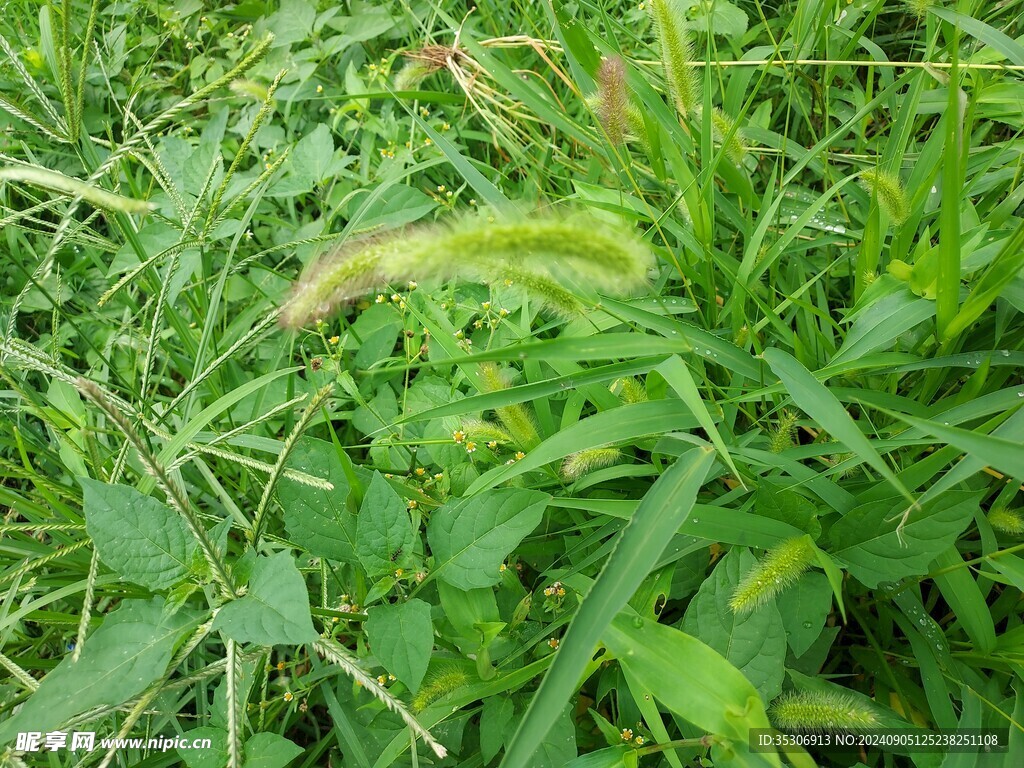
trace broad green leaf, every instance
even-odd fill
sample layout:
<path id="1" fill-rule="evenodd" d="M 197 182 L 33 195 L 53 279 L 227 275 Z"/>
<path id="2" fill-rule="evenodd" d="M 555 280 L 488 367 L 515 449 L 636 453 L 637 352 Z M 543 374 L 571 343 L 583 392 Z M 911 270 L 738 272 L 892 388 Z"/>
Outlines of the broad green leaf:
<path id="1" fill-rule="evenodd" d="M 814 571 L 805 574 L 792 586 L 777 596 L 775 601 L 782 619 L 788 644 L 795 656 L 799 657 L 808 650 L 820 634 L 832 607 L 832 589 L 826 574 Z"/>
<path id="2" fill-rule="evenodd" d="M 310 186 L 323 181 L 331 165 L 335 148 L 330 129 L 326 124 L 319 124 L 299 141 L 292 151 L 288 162 L 291 169 L 291 174 Z"/>
<path id="3" fill-rule="evenodd" d="M 283 477 L 279 481 L 277 495 L 283 511 L 284 522 L 289 538 L 295 543 L 314 555 L 347 563 L 356 563 L 357 518 L 348 508 L 349 483 L 333 446 L 325 441 L 303 438 L 296 446 L 289 460 L 289 467 L 329 481 L 335 488 L 331 491 L 317 489 Z"/>
<path id="4" fill-rule="evenodd" d="M 843 443 L 884 477 L 910 502 L 914 504 L 914 498 L 910 492 L 896 476 L 836 397 L 791 355 L 778 348 L 771 348 L 764 351 L 763 356 L 775 374 L 779 376 L 796 405 L 816 421 L 836 439 Z"/>
<path id="5" fill-rule="evenodd" d="M 103 562 L 127 580 L 154 590 L 161 590 L 174 585 L 187 575 L 196 544 L 183 519 L 162 503 L 127 486 L 103 483 L 87 478 L 79 478 L 84 492 L 84 512 L 87 532 L 92 539 Z"/>
<path id="6" fill-rule="evenodd" d="M 648 491 L 629 524 L 621 532 L 616 546 L 573 620 L 562 641 L 554 662 L 535 696 L 512 742 L 507 748 L 502 768 L 527 768 L 536 747 L 559 716 L 574 691 L 610 621 L 626 604 L 661 555 L 672 537 L 689 514 L 712 463 L 714 454 L 710 448 L 696 448 L 683 453 L 670 468 L 663 473 Z"/>
<path id="7" fill-rule="evenodd" d="M 199 619 L 196 612 L 185 608 L 166 616 L 162 597 L 146 601 L 125 599 L 86 640 L 77 663 L 69 655 L 44 677 L 38 689 L 16 713 L 0 726 L 0 743 L 11 742 L 18 731 L 52 731 L 75 716 L 97 707 L 119 705 L 140 693 L 165 672 L 179 638 Z"/>
<path id="8" fill-rule="evenodd" d="M 357 554 L 368 576 L 373 577 L 392 572 L 408 557 L 413 548 L 415 535 L 406 505 L 381 475 L 375 472 L 368 486 L 361 505 L 356 528 L 357 538 Z"/>
<path id="9" fill-rule="evenodd" d="M 892 499 L 870 502 L 853 509 L 832 526 L 829 535 L 832 544 L 828 552 L 845 565 L 851 574 L 868 587 L 875 588 L 882 581 L 898 581 L 906 576 L 926 574 L 931 561 L 949 547 L 969 524 L 978 506 L 978 494 L 966 491 L 950 491 L 933 501 L 926 503 L 921 509 L 912 511 L 901 534 L 896 531 L 904 507 Z"/>
<path id="10" fill-rule="evenodd" d="M 287 552 L 280 552 L 269 557 L 259 557 L 254 564 L 247 594 L 223 606 L 217 614 L 213 627 L 237 642 L 258 644 L 268 646 L 279 644 L 299 644 L 315 640 L 318 635 L 312 624 L 306 587 L 303 579 L 295 565 L 293 557 Z"/>
<path id="11" fill-rule="evenodd" d="M 224 729 L 210 726 L 204 726 L 183 733 L 182 737 L 193 743 L 197 740 L 209 739 L 211 743 L 209 748 L 205 749 L 180 748 L 176 750 L 184 765 L 188 768 L 223 768 L 227 763 L 228 758 L 227 741 L 227 733 Z"/>
<path id="12" fill-rule="evenodd" d="M 541 741 L 533 757 L 532 768 L 562 768 L 577 757 L 576 736 L 576 729 L 573 717 L 573 707 L 566 707 L 554 723 L 552 727 Z"/>
<path id="13" fill-rule="evenodd" d="M 458 589 L 468 589 L 493 586 L 500 581 L 500 565 L 526 535 L 538 526 L 550 497 L 538 491 L 514 489 L 499 489 L 448 502 L 433 513 L 427 528 L 428 540 L 436 563 L 432 573 Z"/>
<path id="14" fill-rule="evenodd" d="M 623 666 L 666 707 L 701 729 L 732 739 L 746 741 L 750 728 L 769 727 L 768 718 L 758 692 L 746 677 L 716 651 L 699 640 L 679 630 L 623 612 L 619 614 L 603 633 L 603 642 Z"/>
<path id="15" fill-rule="evenodd" d="M 484 700 L 480 720 L 480 749 L 485 764 L 490 762 L 502 748 L 506 738 L 510 737 L 515 729 L 509 727 L 514 725 L 513 717 L 515 708 L 512 699 L 505 696 L 492 696 Z"/>
<path id="16" fill-rule="evenodd" d="M 738 615 L 729 607 L 729 602 L 743 576 L 757 561 L 747 549 L 732 549 L 716 566 L 710 577 L 705 580 L 687 608 L 679 628 L 712 648 L 743 673 L 761 695 L 763 701 L 768 702 L 781 692 L 787 643 L 781 615 L 773 600 L 751 611 Z"/>
<path id="17" fill-rule="evenodd" d="M 761 479 L 755 497 L 754 511 L 759 515 L 783 522 L 801 531 L 808 532 L 814 539 L 820 534 L 821 526 L 817 519 L 817 510 L 814 504 L 795 491 L 768 479 Z"/>
<path id="18" fill-rule="evenodd" d="M 414 693 L 418 690 L 426 671 L 433 646 L 433 633 L 430 604 L 418 599 L 412 599 L 404 602 L 372 607 L 367 610 L 368 617 L 364 627 L 373 653 L 383 666 Z"/>
<path id="19" fill-rule="evenodd" d="M 246 768 L 284 768 L 303 752 L 303 748 L 280 735 L 270 732 L 262 732 L 254 735 L 247 740 L 244 746 L 245 759 L 244 764 Z"/>
<path id="20" fill-rule="evenodd" d="M 734 4 L 725 0 L 717 0 L 711 3 L 706 3 L 699 0 L 681 0 L 677 5 L 678 12 L 684 16 L 683 27 L 705 34 L 709 32 L 727 38 L 739 38 L 747 32 L 748 20 L 746 13 Z"/>

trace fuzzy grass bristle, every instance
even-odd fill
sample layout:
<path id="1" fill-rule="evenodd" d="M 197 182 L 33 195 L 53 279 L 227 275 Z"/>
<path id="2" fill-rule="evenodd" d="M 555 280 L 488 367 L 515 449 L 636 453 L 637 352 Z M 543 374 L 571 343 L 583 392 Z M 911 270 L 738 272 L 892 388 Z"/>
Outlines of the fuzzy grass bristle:
<path id="1" fill-rule="evenodd" d="M 1024 517 L 1019 510 L 1000 507 L 991 510 L 987 515 L 988 522 L 994 529 L 1005 533 L 1017 536 L 1024 534 Z"/>
<path id="2" fill-rule="evenodd" d="M 843 732 L 864 730 L 878 725 L 877 715 L 870 707 L 856 699 L 851 695 L 838 692 L 822 692 L 803 691 L 783 695 L 776 699 L 769 709 L 769 715 L 773 723 L 782 730 L 804 732 Z"/>
<path id="3" fill-rule="evenodd" d="M 661 58 L 670 94 L 679 113 L 685 117 L 693 114 L 699 111 L 701 102 L 700 91 L 700 76 L 691 63 L 693 59 L 693 42 L 689 31 L 683 27 L 682 22 L 685 17 L 678 4 L 673 0 L 651 0 L 649 6 L 659 44 Z"/>
<path id="4" fill-rule="evenodd" d="M 565 481 L 572 482 L 595 470 L 613 465 L 619 462 L 622 456 L 621 451 L 615 448 L 592 448 L 572 454 L 564 460 L 559 473 Z"/>
<path id="5" fill-rule="evenodd" d="M 654 260 L 648 246 L 631 232 L 585 217 L 558 218 L 549 216 L 494 222 L 479 214 L 450 224 L 411 228 L 397 233 L 364 239 L 343 246 L 317 262 L 302 279 L 281 314 L 282 326 L 296 328 L 329 315 L 336 307 L 387 283 L 404 283 L 413 279 L 449 280 L 457 278 L 486 283 L 498 279 L 517 284 L 556 314 L 575 316 L 584 309 L 579 299 L 558 281 L 559 274 L 610 294 L 629 292 L 643 285 Z"/>
<path id="6" fill-rule="evenodd" d="M 860 183 L 877 201 L 879 206 L 896 226 L 902 225 L 910 216 L 910 203 L 902 182 L 897 175 L 880 169 L 868 169 L 861 174 Z"/>
<path id="7" fill-rule="evenodd" d="M 800 577 L 816 560 L 816 552 L 808 536 L 804 535 L 783 541 L 768 551 L 766 555 L 751 568 L 736 587 L 729 604 L 734 613 L 745 613 L 767 603 L 787 588 L 793 585 Z"/>
<path id="8" fill-rule="evenodd" d="M 619 57 L 610 57 L 603 60 L 597 72 L 598 94 L 596 109 L 598 117 L 610 141 L 615 144 L 621 144 L 630 128 L 629 110 L 631 106 L 629 92 L 626 82 L 626 72 L 624 62 Z"/>

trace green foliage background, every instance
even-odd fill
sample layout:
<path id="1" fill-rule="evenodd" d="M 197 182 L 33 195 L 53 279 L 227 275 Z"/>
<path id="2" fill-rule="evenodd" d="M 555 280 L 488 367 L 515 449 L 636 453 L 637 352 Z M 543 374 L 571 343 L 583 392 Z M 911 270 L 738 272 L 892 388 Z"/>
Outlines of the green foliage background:
<path id="1" fill-rule="evenodd" d="M 855 0 L 590 2 L 175 2 L 7 2 L 0 14 L 0 506 L 0 764 L 159 766 L 673 766 L 1010 766 L 1024 750 L 1024 631 L 1021 620 L 1024 436 L 1023 52 L 1018 3 Z M 1007 728 L 1009 753 L 947 755 L 898 749 L 755 753 L 746 746 L 750 728 L 849 725 L 885 728 Z M 322 254 L 358 252 L 366 235 L 417 258 L 412 275 L 358 273 L 357 289 L 335 310 L 282 329 L 281 308 L 324 276 Z M 210 737 L 212 751 L 17 752 L 17 731 Z M 609 281 L 604 248 L 578 258 L 598 232 L 617 232 L 651 256 L 650 267 Z M 543 221 L 566 221 L 563 240 L 542 242 Z"/>

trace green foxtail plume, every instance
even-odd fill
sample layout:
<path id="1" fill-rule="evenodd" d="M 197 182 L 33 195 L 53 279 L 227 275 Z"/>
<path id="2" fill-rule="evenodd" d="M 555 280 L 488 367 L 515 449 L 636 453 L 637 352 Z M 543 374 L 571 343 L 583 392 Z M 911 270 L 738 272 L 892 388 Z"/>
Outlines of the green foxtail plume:
<path id="1" fill-rule="evenodd" d="M 834 731 L 858 731 L 877 726 L 878 722 L 877 716 L 871 708 L 849 695 L 837 692 L 820 692 L 805 691 L 782 695 L 769 708 L 769 717 L 778 728 L 789 731 L 809 731 L 813 732 Z"/>
<path id="2" fill-rule="evenodd" d="M 631 127 L 629 113 L 631 105 L 629 92 L 626 82 L 625 65 L 619 57 L 610 57 L 602 61 L 597 73 L 598 93 L 595 105 L 597 115 L 610 141 L 615 144 L 621 144 Z"/>
<path id="3" fill-rule="evenodd" d="M 793 446 L 793 442 L 794 432 L 797 420 L 797 414 L 787 410 L 783 410 L 779 417 L 777 424 L 770 434 L 769 443 L 769 450 L 773 453 L 778 454 L 783 452 Z"/>
<path id="4" fill-rule="evenodd" d="M 716 138 L 722 145 L 726 155 L 733 163 L 740 164 L 747 149 L 738 131 L 734 129 L 735 121 L 719 108 L 714 108 L 711 112 L 713 130 Z"/>
<path id="5" fill-rule="evenodd" d="M 525 406 L 519 402 L 495 408 L 495 412 L 504 427 L 522 449 L 527 450 L 536 446 L 540 441 L 532 416 Z M 509 388 L 509 384 L 503 372 L 493 363 L 482 363 L 479 368 L 480 378 L 485 391 L 494 392 Z"/>
<path id="6" fill-rule="evenodd" d="M 411 703 L 411 712 L 418 713 L 440 698 L 465 686 L 470 682 L 469 676 L 463 668 L 453 663 L 448 663 L 442 665 L 428 674 Z"/>
<path id="7" fill-rule="evenodd" d="M 987 514 L 987 518 L 990 524 L 993 528 L 1002 532 L 1014 535 L 1019 535 L 1024 534 L 1024 518 L 1019 511 L 1001 507 L 993 509 Z"/>
<path id="8" fill-rule="evenodd" d="M 878 169 L 870 169 L 862 173 L 860 181 L 863 187 L 877 200 L 880 207 L 895 225 L 900 226 L 910 217 L 910 203 L 902 183 L 897 175 Z"/>
<path id="9" fill-rule="evenodd" d="M 628 377 L 614 381 L 610 389 L 613 393 L 618 395 L 622 402 L 629 404 L 644 402 L 648 400 L 647 390 L 642 382 L 633 377 Z"/>
<path id="10" fill-rule="evenodd" d="M 328 315 L 338 305 L 386 284 L 431 278 L 441 280 L 459 278 L 487 283 L 499 280 L 518 285 L 548 308 L 563 315 L 577 314 L 584 308 L 579 299 L 559 282 L 559 276 L 570 277 L 599 291 L 614 293 L 628 292 L 643 285 L 654 258 L 645 243 L 632 233 L 582 216 L 563 219 L 547 216 L 492 223 L 483 216 L 474 216 L 451 224 L 420 227 L 350 243 L 320 260 L 297 285 L 292 298 L 280 313 L 283 326 L 295 328 Z"/>
<path id="11" fill-rule="evenodd" d="M 650 5 L 651 13 L 660 48 L 660 54 L 670 94 L 679 113 L 685 117 L 699 111 L 701 103 L 699 74 L 692 65 L 693 57 L 693 46 L 690 34 L 683 26 L 684 14 L 674 0 L 651 0 Z"/>
<path id="12" fill-rule="evenodd" d="M 621 452 L 614 448 L 592 448 L 572 454 L 563 461 L 560 472 L 563 479 L 572 482 L 594 470 L 610 466 L 618 462 L 621 458 Z"/>
<path id="13" fill-rule="evenodd" d="M 513 442 L 513 437 L 502 427 L 492 422 L 480 419 L 467 419 L 462 421 L 460 426 L 467 439 L 482 443 L 494 442 L 501 443 L 508 443 Z"/>
<path id="14" fill-rule="evenodd" d="M 804 535 L 783 541 L 771 549 L 743 578 L 737 586 L 730 602 L 730 606 L 734 612 L 739 613 L 751 610 L 766 603 L 797 581 L 816 559 L 816 552 L 808 536 Z"/>

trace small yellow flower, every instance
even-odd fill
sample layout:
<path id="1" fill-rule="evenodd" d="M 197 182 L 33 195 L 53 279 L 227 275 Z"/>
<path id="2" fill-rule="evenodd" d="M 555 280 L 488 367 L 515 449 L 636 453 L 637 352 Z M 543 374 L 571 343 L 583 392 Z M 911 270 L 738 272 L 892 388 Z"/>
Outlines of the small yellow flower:
<path id="1" fill-rule="evenodd" d="M 499 567 L 499 572 L 504 572 L 507 570 L 507 566 L 505 563 L 501 563 Z"/>
<path id="2" fill-rule="evenodd" d="M 390 674 L 387 675 L 389 682 L 393 682 L 397 679 L 394 675 Z"/>
<path id="3" fill-rule="evenodd" d="M 382 674 L 376 678 L 378 683 L 382 685 L 384 685 L 387 681 L 387 676 Z"/>
<path id="4" fill-rule="evenodd" d="M 633 739 L 634 735 L 632 729 L 628 728 L 624 728 L 621 732 L 621 737 L 623 741 L 629 741 Z"/>
<path id="5" fill-rule="evenodd" d="M 474 327 L 477 329 L 481 329 L 483 325 L 483 324 L 482 320 L 477 319 L 479 320 L 474 321 Z"/>
<path id="6" fill-rule="evenodd" d="M 453 440 L 457 443 L 461 443 L 465 440 L 466 436 L 465 432 L 460 429 L 456 429 L 452 434 Z"/>
<path id="7" fill-rule="evenodd" d="M 395 293 L 393 293 L 390 298 L 392 302 L 399 303 L 402 299 L 402 298 L 399 294 Z"/>
<path id="8" fill-rule="evenodd" d="M 289 702 L 293 701 L 294 697 L 294 696 L 290 691 L 284 693 L 283 698 L 285 702 Z"/>
<path id="9" fill-rule="evenodd" d="M 492 450 L 496 449 L 498 445 L 497 441 L 491 441 L 487 442 L 487 447 Z"/>
<path id="10" fill-rule="evenodd" d="M 336 335 L 335 335 L 331 337 L 330 336 L 329 343 L 330 343 L 334 345 L 338 344 L 340 341 L 340 337 Z"/>
<path id="11" fill-rule="evenodd" d="M 323 86 L 320 84 L 318 84 L 316 88 L 316 92 L 319 94 L 323 92 Z"/>
<path id="12" fill-rule="evenodd" d="M 503 308 L 502 307 L 499 311 L 499 316 L 504 317 L 508 316 L 509 312 L 507 309 Z"/>
<path id="13" fill-rule="evenodd" d="M 463 330 L 460 329 L 454 333 L 454 337 L 457 339 L 461 340 L 465 338 L 465 334 Z"/>
<path id="14" fill-rule="evenodd" d="M 559 639 L 552 637 L 547 642 L 550 648 L 557 649 L 559 645 Z"/>
<path id="15" fill-rule="evenodd" d="M 634 743 L 639 746 L 642 746 L 645 742 L 645 740 L 643 736 L 636 736 L 634 740 Z"/>
<path id="16" fill-rule="evenodd" d="M 437 473 L 434 475 L 434 479 L 439 481 L 443 479 L 444 476 L 443 473 Z"/>
<path id="17" fill-rule="evenodd" d="M 285 662 L 282 661 L 277 663 L 276 667 L 278 671 L 283 671 L 285 668 Z"/>
<path id="18" fill-rule="evenodd" d="M 415 500 L 409 500 L 407 503 L 407 507 L 410 509 L 416 509 L 418 506 L 418 502 Z"/>
<path id="19" fill-rule="evenodd" d="M 524 459 L 526 455 L 525 453 L 521 451 L 517 451 L 514 456 L 516 461 Z"/>
<path id="20" fill-rule="evenodd" d="M 442 125 L 442 131 L 446 131 L 450 130 L 451 126 L 448 122 L 444 122 Z"/>
<path id="21" fill-rule="evenodd" d="M 409 280 L 408 285 L 409 290 L 414 290 L 418 287 L 418 283 L 415 281 L 410 281 Z"/>
<path id="22" fill-rule="evenodd" d="M 468 441 L 465 445 L 465 449 L 467 453 L 471 453 L 475 452 L 476 448 L 476 443 L 472 441 Z"/>
<path id="23" fill-rule="evenodd" d="M 416 475 L 422 477 L 425 473 L 426 472 L 425 468 L 421 467 L 418 467 L 414 470 Z"/>
<path id="24" fill-rule="evenodd" d="M 378 294 L 375 299 L 376 304 L 381 304 L 385 302 L 386 301 L 386 297 L 382 294 Z"/>
<path id="25" fill-rule="evenodd" d="M 436 189 L 438 190 L 436 191 L 443 194 L 446 190 L 446 186 L 444 185 L 438 185 Z"/>
<path id="26" fill-rule="evenodd" d="M 432 141 L 430 138 L 426 138 L 424 141 L 424 145 L 426 146 L 430 146 L 432 145 Z"/>
<path id="27" fill-rule="evenodd" d="M 481 303 L 482 310 L 483 309 L 488 311 L 491 307 L 491 302 L 487 301 L 485 301 Z"/>
<path id="28" fill-rule="evenodd" d="M 471 198 L 468 203 L 472 206 L 476 206 L 477 204 L 477 202 L 475 198 Z"/>
<path id="29" fill-rule="evenodd" d="M 395 570 L 394 574 L 395 578 L 401 578 L 404 573 L 404 569 L 400 568 L 399 568 Z"/>

